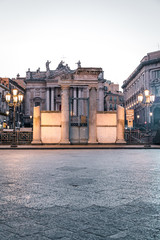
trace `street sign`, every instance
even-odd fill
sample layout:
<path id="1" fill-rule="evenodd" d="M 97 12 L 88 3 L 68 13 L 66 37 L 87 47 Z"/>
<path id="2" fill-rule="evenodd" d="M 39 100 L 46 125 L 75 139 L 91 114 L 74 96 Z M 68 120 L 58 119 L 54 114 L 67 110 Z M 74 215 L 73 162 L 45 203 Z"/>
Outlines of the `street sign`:
<path id="1" fill-rule="evenodd" d="M 133 121 L 131 120 L 126 121 L 128 122 L 128 128 L 133 128 Z"/>
<path id="2" fill-rule="evenodd" d="M 134 119 L 134 109 L 128 109 L 130 110 L 126 110 L 126 120 L 131 121 L 135 120 Z"/>

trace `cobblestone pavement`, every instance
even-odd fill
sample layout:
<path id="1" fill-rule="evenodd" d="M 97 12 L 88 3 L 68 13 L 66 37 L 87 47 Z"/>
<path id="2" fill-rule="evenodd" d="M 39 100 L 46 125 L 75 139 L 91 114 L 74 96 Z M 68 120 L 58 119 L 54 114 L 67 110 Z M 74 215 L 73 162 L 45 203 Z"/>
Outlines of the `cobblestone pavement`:
<path id="1" fill-rule="evenodd" d="M 0 151 L 0 184 L 1 188 L 0 197 L 0 240 L 46 240 L 51 239 L 55 240 L 59 239 L 64 240 L 160 240 L 160 150 L 96 150 L 39 150 L 30 151 L 28 150 Z"/>

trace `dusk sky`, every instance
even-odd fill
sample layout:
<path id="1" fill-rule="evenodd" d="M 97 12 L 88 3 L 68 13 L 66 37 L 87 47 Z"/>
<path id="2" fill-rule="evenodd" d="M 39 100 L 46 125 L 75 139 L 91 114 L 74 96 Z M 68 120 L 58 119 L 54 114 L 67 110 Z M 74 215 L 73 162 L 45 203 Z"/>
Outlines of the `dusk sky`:
<path id="1" fill-rule="evenodd" d="M 76 62 L 81 61 L 82 67 L 103 67 L 105 78 L 121 85 L 126 78 L 130 75 L 137 66 L 142 58 L 149 52 L 160 50 L 160 33 L 159 29 L 160 19 L 160 0 L 65 0 L 0 0 L 0 31 L 1 35 L 0 40 L 0 77 L 16 77 L 17 73 L 24 77 L 28 68 L 34 71 L 38 69 L 45 70 L 45 63 L 47 60 L 51 61 L 50 68 L 55 69 L 61 60 L 65 61 L 73 70 L 77 67 Z"/>

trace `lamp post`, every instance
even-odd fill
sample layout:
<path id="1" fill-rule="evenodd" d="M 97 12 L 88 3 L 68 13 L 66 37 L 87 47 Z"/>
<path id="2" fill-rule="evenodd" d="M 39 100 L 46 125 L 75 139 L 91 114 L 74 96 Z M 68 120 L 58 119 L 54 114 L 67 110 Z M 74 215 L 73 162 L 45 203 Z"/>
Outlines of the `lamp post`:
<path id="1" fill-rule="evenodd" d="M 150 120 L 151 126 L 152 128 L 152 119 L 153 113 L 151 112 L 149 114 L 150 116 Z"/>
<path id="2" fill-rule="evenodd" d="M 9 127 L 9 110 L 7 110 L 6 113 L 7 126 L 8 129 Z"/>
<path id="3" fill-rule="evenodd" d="M 138 113 L 137 118 L 137 127 L 139 125 L 139 121 L 140 115 Z"/>
<path id="4" fill-rule="evenodd" d="M 17 89 L 13 89 L 12 92 L 12 94 L 8 93 L 7 93 L 5 97 L 6 99 L 6 103 L 7 101 L 8 105 L 13 107 L 14 108 L 13 117 L 13 141 L 11 145 L 11 147 L 17 147 L 16 138 L 15 123 L 15 111 L 17 106 L 20 106 L 21 102 L 22 104 L 23 98 L 24 97 L 22 93 L 18 93 L 18 90 Z"/>
<path id="5" fill-rule="evenodd" d="M 148 125 L 149 117 L 148 115 L 148 121 L 147 118 L 147 113 L 149 113 L 149 111 L 148 111 L 150 106 L 152 105 L 155 99 L 155 95 L 151 94 L 150 94 L 148 89 L 144 90 L 144 97 L 142 93 L 141 92 L 138 96 L 138 103 L 142 105 L 143 106 L 145 106 L 147 110 L 146 113 L 146 118 L 147 128 L 146 135 L 148 139 L 147 143 L 143 146 L 145 147 L 148 148 L 146 147 L 151 147 L 151 146 L 149 142 L 149 123 Z"/>

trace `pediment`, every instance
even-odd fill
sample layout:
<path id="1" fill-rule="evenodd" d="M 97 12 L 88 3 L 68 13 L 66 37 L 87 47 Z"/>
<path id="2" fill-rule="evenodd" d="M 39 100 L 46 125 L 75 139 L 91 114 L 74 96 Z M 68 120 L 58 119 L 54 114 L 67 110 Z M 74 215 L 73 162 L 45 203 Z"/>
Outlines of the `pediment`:
<path id="1" fill-rule="evenodd" d="M 157 79 L 152 80 L 151 85 L 160 85 L 160 78 L 155 78 Z"/>

